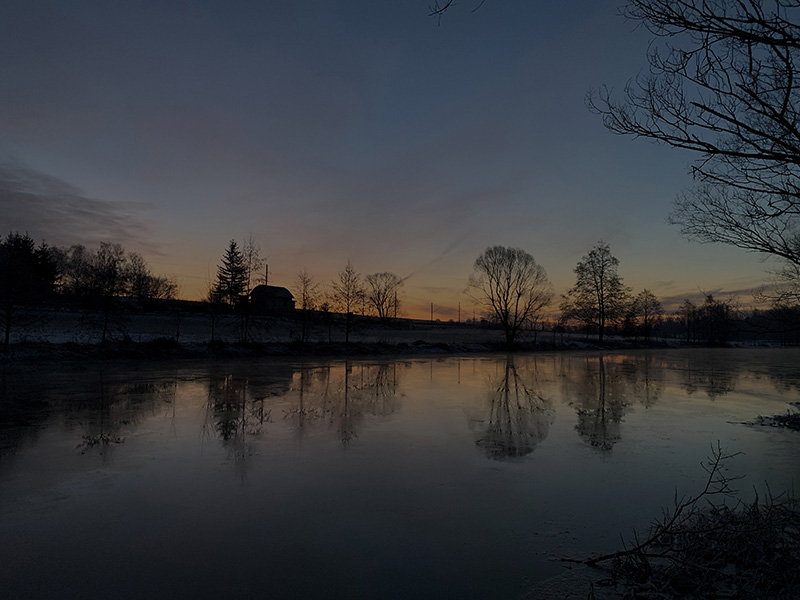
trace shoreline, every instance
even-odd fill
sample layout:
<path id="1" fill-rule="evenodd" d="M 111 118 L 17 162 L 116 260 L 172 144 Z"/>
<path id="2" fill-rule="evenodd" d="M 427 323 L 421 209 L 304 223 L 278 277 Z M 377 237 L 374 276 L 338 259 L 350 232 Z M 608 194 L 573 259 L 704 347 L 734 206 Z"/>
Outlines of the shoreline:
<path id="1" fill-rule="evenodd" d="M 395 341 L 309 342 L 252 342 L 244 343 L 220 341 L 178 343 L 171 339 L 157 339 L 139 342 L 128 340 L 93 344 L 73 342 L 19 342 L 11 344 L 7 353 L 0 352 L 0 364 L 16 364 L 30 362 L 50 362 L 76 360 L 141 360 L 145 361 L 166 360 L 217 360 L 271 358 L 357 358 L 380 357 L 449 356 L 487 354 L 509 354 L 539 352 L 585 352 L 663 349 L 706 349 L 710 347 L 663 341 L 646 343 L 627 340 L 609 340 L 602 343 L 572 340 L 557 343 L 549 342 L 520 342 L 509 348 L 503 342 L 458 342 L 428 341 L 421 337 L 413 342 Z M 769 349 L 775 346 L 749 346 L 729 344 L 715 348 L 742 349 Z"/>
<path id="2" fill-rule="evenodd" d="M 432 356 L 538 352 L 639 350 L 648 349 L 708 348 L 713 346 L 688 343 L 678 338 L 655 338 L 647 342 L 640 338 L 607 337 L 602 343 L 584 334 L 547 331 L 522 331 L 513 348 L 507 348 L 501 327 L 486 323 L 427 322 L 405 319 L 383 322 L 373 317 L 359 317 L 350 332 L 350 341 L 346 344 L 343 323 L 337 314 L 324 322 L 318 315 L 304 322 L 302 315 L 253 316 L 249 321 L 248 343 L 240 343 L 242 322 L 233 315 L 219 316 L 213 329 L 207 315 L 189 313 L 178 316 L 162 312 L 117 314 L 109 325 L 108 338 L 101 344 L 102 323 L 98 314 L 78 311 L 31 311 L 22 315 L 12 334 L 8 352 L 0 352 L 0 364 L 16 364 L 32 361 L 43 363 L 70 360 L 213 360 L 250 359 L 266 357 L 285 358 L 387 357 Z M 762 343 L 731 343 L 717 347 L 740 348 L 765 348 L 784 347 Z"/>

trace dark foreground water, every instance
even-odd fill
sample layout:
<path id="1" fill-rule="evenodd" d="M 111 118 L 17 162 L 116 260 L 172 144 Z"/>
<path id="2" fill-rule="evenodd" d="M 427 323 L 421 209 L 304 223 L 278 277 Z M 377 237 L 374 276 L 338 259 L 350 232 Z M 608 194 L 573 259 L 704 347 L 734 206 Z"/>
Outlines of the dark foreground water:
<path id="1" fill-rule="evenodd" d="M 787 490 L 800 476 L 800 433 L 741 424 L 761 414 L 784 413 L 800 396 L 800 351 L 699 350 L 600 354 L 574 353 L 432 359 L 182 364 L 175 366 L 100 364 L 26 369 L 14 364 L 0 371 L 0 597 L 22 598 L 516 598 L 532 583 L 565 572 L 559 557 L 613 551 L 670 505 L 674 495 L 699 491 L 705 476 L 699 465 L 718 441 L 726 450 L 745 453 L 731 462 L 731 474 L 746 474 L 737 484 L 748 498 L 754 486 Z"/>

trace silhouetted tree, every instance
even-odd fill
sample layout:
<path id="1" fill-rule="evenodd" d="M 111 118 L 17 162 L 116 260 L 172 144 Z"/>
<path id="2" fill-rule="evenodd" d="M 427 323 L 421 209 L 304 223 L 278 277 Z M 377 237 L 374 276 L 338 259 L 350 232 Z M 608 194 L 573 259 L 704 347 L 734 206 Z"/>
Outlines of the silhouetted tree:
<path id="1" fill-rule="evenodd" d="M 579 262 L 575 268 L 576 283 L 563 298 L 561 309 L 564 317 L 569 320 L 575 320 L 589 327 L 598 327 L 598 340 L 602 343 L 606 326 L 624 316 L 625 309 L 629 300 L 629 288 L 625 287 L 617 271 L 619 260 L 611 254 L 609 245 L 601 240 Z"/>
<path id="2" fill-rule="evenodd" d="M 450 9 L 458 3 L 454 0 L 434 0 L 434 2 L 428 5 L 429 12 L 429 16 L 434 17 L 440 20 L 443 15 Z M 474 12 L 480 8 L 484 4 L 485 0 L 474 0 L 474 5 L 471 10 Z"/>
<path id="3" fill-rule="evenodd" d="M 110 327 L 117 313 L 117 298 L 122 297 L 129 297 L 138 299 L 141 306 L 146 308 L 152 300 L 171 300 L 177 296 L 177 283 L 173 277 L 154 275 L 145 259 L 138 253 L 128 252 L 119 244 L 103 243 L 95 250 L 90 250 L 81 245 L 74 245 L 66 249 L 59 249 L 54 253 L 60 272 L 59 289 L 62 294 L 74 297 L 85 307 L 100 311 L 102 315 L 101 343 L 105 342 L 108 336 Z"/>
<path id="4" fill-rule="evenodd" d="M 755 295 L 757 301 L 766 302 L 774 306 L 785 307 L 800 307 L 800 265 L 792 263 L 785 263 L 782 267 L 774 270 L 771 274 L 772 275 L 770 285 L 766 285 L 757 291 Z"/>
<path id="5" fill-rule="evenodd" d="M 512 346 L 520 330 L 527 324 L 533 322 L 550 302 L 552 297 L 552 288 L 544 268 L 539 265 L 529 253 L 517 248 L 508 248 L 501 246 L 493 246 L 486 249 L 476 260 L 468 284 L 475 294 L 476 301 L 494 316 L 503 327 L 507 346 Z"/>
<path id="6" fill-rule="evenodd" d="M 793 304 L 790 305 L 778 303 L 774 303 L 768 311 L 766 311 L 765 319 L 767 323 L 761 325 L 761 331 L 774 334 L 777 333 L 779 339 L 782 344 L 795 345 L 800 344 L 800 306 Z"/>
<path id="7" fill-rule="evenodd" d="M 705 301 L 698 311 L 699 321 L 698 325 L 705 342 L 711 345 L 716 345 L 725 344 L 730 340 L 733 324 L 733 308 L 731 300 L 723 301 L 714 298 L 712 294 L 706 296 Z"/>
<path id="8" fill-rule="evenodd" d="M 249 234 L 247 238 L 243 241 L 241 252 L 245 270 L 245 289 L 248 295 L 259 282 L 264 280 L 261 270 L 264 266 L 265 262 L 261 255 L 261 249 L 253 234 Z"/>
<path id="9" fill-rule="evenodd" d="M 353 267 L 350 261 L 348 261 L 345 269 L 338 273 L 338 279 L 334 280 L 331 285 L 332 291 L 332 297 L 340 311 L 345 313 L 345 343 L 349 343 L 349 339 L 353 322 L 353 310 L 363 301 L 364 295 L 364 289 L 362 284 L 360 275 Z"/>
<path id="10" fill-rule="evenodd" d="M 328 343 L 332 343 L 332 333 L 333 319 L 332 312 L 335 301 L 333 297 L 333 291 L 330 289 L 324 289 L 321 295 L 319 310 L 323 322 L 327 328 L 328 336 Z"/>
<path id="11" fill-rule="evenodd" d="M 216 284 L 209 282 L 205 295 L 202 300 L 205 310 L 209 317 L 211 326 L 210 339 L 213 343 L 216 338 L 216 328 L 225 305 L 225 301 Z"/>
<path id="12" fill-rule="evenodd" d="M 385 320 L 397 312 L 398 306 L 398 291 L 403 285 L 403 280 L 393 273 L 387 272 L 369 274 L 366 278 L 367 287 L 366 294 L 366 299 L 375 309 L 379 318 Z"/>
<path id="13" fill-rule="evenodd" d="M 295 283 L 295 295 L 298 300 L 299 308 L 301 312 L 301 342 L 308 342 L 310 323 L 310 313 L 316 309 L 319 294 L 318 292 L 319 284 L 314 281 L 312 276 L 307 271 L 304 267 L 303 271 L 299 272 Z"/>
<path id="14" fill-rule="evenodd" d="M 140 254 L 132 252 L 127 255 L 126 262 L 128 288 L 126 294 L 137 299 L 145 307 L 149 301 L 175 298 L 177 289 L 177 283 L 173 278 L 154 275 L 146 261 Z"/>
<path id="15" fill-rule="evenodd" d="M 697 306 L 688 299 L 685 299 L 679 310 L 679 313 L 686 327 L 686 342 L 689 343 L 696 340 Z"/>
<path id="16" fill-rule="evenodd" d="M 605 87 L 588 101 L 591 108 L 601 114 L 607 128 L 615 133 L 647 138 L 675 147 L 694 151 L 701 155 L 692 168 L 699 185 L 681 195 L 670 218 L 688 236 L 703 242 L 719 242 L 784 259 L 796 267 L 800 265 L 800 133 L 799 92 L 800 28 L 797 0 L 629 0 L 621 12 L 627 18 L 642 25 L 656 37 L 648 52 L 649 70 L 626 87 L 623 100 L 614 99 Z"/>
<path id="17" fill-rule="evenodd" d="M 115 310 L 115 304 L 117 297 L 123 295 L 127 288 L 128 284 L 127 258 L 124 249 L 121 245 L 102 242 L 98 250 L 91 255 L 92 286 L 102 301 L 102 307 L 103 319 L 102 323 L 101 344 L 106 341 L 112 316 Z"/>
<path id="18" fill-rule="evenodd" d="M 663 308 L 660 301 L 650 290 L 644 289 L 635 297 L 632 303 L 633 313 L 636 318 L 641 320 L 638 324 L 645 340 L 649 341 L 651 332 L 654 326 L 657 325 L 663 314 Z"/>
<path id="19" fill-rule="evenodd" d="M 31 306 L 39 302 L 53 290 L 57 274 L 56 262 L 48 246 L 41 244 L 38 248 L 28 234 L 10 233 L 5 239 L 0 239 L 0 311 L 2 309 L 4 334 L 3 341 L 3 352 L 8 350 L 11 332 L 15 317 L 20 309 Z"/>
<path id="20" fill-rule="evenodd" d="M 236 241 L 231 239 L 222 260 L 217 270 L 216 292 L 223 301 L 233 307 L 237 307 L 241 302 L 246 292 L 247 280 L 248 275 L 244 257 Z"/>
<path id="21" fill-rule="evenodd" d="M 75 244 L 66 249 L 60 251 L 59 257 L 61 276 L 60 289 L 61 293 L 71 295 L 77 298 L 86 297 L 90 294 L 92 287 L 91 253 L 83 245 Z"/>
<path id="22" fill-rule="evenodd" d="M 264 262 L 260 255 L 260 247 L 257 243 L 254 236 L 251 233 L 245 240 L 242 246 L 242 263 L 244 270 L 244 289 L 239 302 L 239 307 L 241 312 L 240 331 L 242 342 L 246 342 L 249 336 L 250 320 L 250 294 L 257 283 L 258 277 Z"/>
<path id="23" fill-rule="evenodd" d="M 171 277 L 154 275 L 146 261 L 140 254 L 132 252 L 127 254 L 125 262 L 127 286 L 126 295 L 137 299 L 143 308 L 147 309 L 154 300 L 170 300 L 175 298 L 177 293 L 177 282 Z"/>

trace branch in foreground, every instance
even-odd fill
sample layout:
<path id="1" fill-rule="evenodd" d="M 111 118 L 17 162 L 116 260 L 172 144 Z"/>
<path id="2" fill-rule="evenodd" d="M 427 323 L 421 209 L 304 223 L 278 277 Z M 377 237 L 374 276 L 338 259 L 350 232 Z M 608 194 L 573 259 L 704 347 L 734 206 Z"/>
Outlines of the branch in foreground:
<path id="1" fill-rule="evenodd" d="M 665 513 L 661 521 L 654 523 L 643 542 L 636 535 L 632 546 L 610 554 L 584 559 L 561 559 L 565 561 L 610 569 L 615 584 L 619 583 L 629 591 L 635 589 L 635 598 L 663 598 L 688 595 L 693 598 L 800 598 L 800 509 L 796 500 L 788 495 L 774 496 L 769 491 L 763 502 L 757 497 L 750 505 L 737 500 L 731 507 L 724 501 L 736 495 L 729 484 L 736 479 L 724 475 L 725 462 L 737 455 L 724 452 L 718 444 L 703 467 L 709 473 L 703 490 L 693 497 L 676 499 L 674 509 Z"/>

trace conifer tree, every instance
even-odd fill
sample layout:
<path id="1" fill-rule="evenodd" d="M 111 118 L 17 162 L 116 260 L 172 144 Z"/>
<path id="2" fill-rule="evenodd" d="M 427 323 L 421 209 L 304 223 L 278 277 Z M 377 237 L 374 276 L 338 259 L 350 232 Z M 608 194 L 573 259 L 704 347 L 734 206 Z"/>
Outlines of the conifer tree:
<path id="1" fill-rule="evenodd" d="M 218 267 L 217 275 L 216 292 L 222 298 L 224 302 L 232 306 L 237 306 L 242 300 L 246 292 L 247 278 L 247 271 L 243 255 L 236 241 L 232 239 L 229 244 L 221 263 Z"/>
<path id="2" fill-rule="evenodd" d="M 8 351 L 12 326 L 17 312 L 25 307 L 34 305 L 52 291 L 58 275 L 57 266 L 50 248 L 43 243 L 37 247 L 33 239 L 27 234 L 18 233 L 11 233 L 4 239 L 0 235 L 0 315 L 2 319 L 3 336 L 2 347 L 4 352 Z"/>

